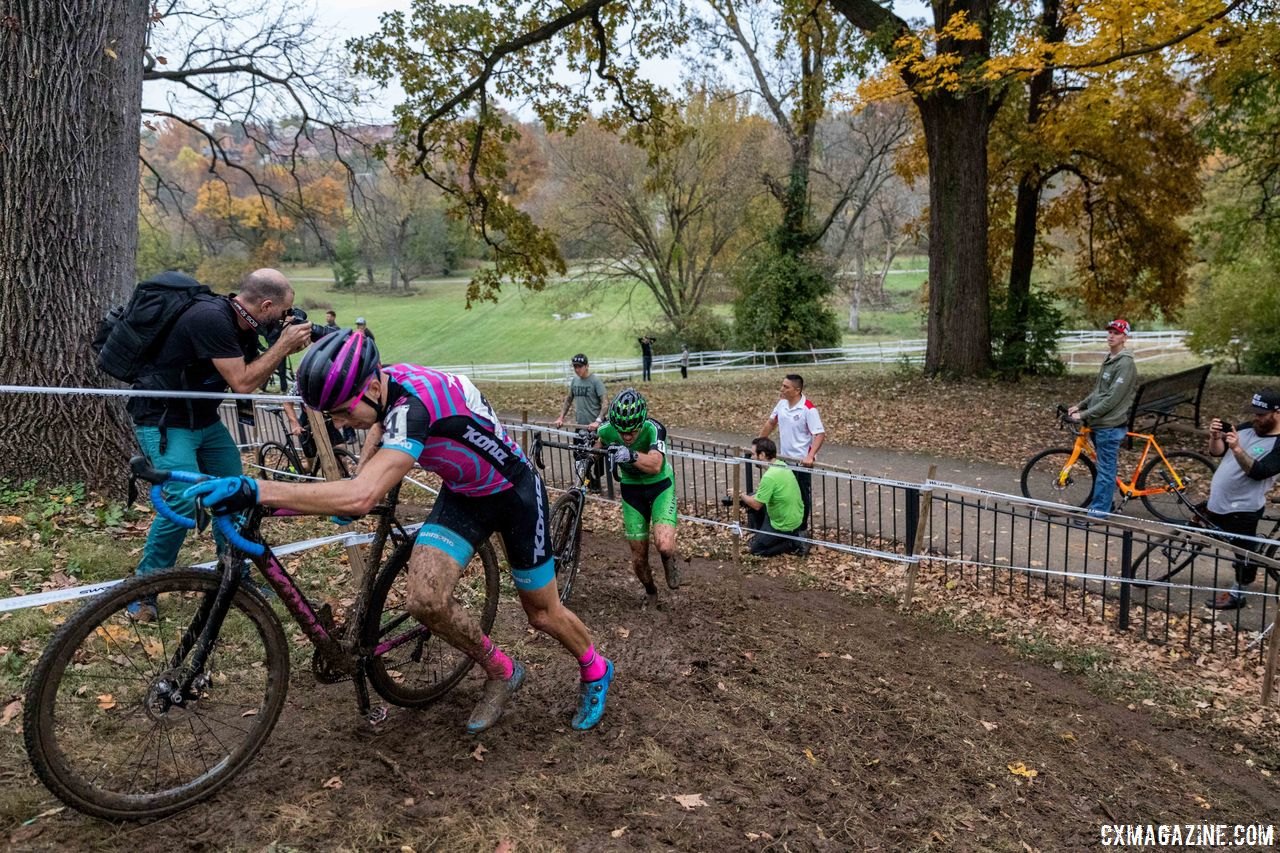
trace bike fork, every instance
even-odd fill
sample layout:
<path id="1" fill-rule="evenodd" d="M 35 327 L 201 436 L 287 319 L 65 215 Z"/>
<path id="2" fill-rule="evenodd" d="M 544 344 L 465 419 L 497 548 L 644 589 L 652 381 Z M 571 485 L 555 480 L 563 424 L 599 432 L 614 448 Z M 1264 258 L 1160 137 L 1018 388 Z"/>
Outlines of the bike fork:
<path id="1" fill-rule="evenodd" d="M 376 727 L 383 723 L 388 717 L 388 709 L 386 705 L 371 706 L 367 677 L 367 658 L 362 656 L 357 660 L 353 680 L 355 687 L 358 711 L 360 715 L 370 727 Z"/>

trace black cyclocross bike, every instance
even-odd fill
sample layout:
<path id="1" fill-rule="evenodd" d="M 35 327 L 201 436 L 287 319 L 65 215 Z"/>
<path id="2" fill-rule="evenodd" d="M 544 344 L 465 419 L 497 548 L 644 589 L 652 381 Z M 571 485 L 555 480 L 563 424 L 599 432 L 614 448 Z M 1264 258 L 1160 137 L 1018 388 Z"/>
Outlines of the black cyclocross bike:
<path id="1" fill-rule="evenodd" d="M 314 441 L 308 437 L 294 437 L 288 430 L 288 424 L 281 407 L 262 406 L 262 410 L 271 412 L 279 418 L 284 428 L 284 438 L 282 442 L 272 441 L 264 442 L 257 451 L 256 460 L 263 478 L 277 481 L 298 482 L 313 479 L 323 479 L 318 454 L 308 458 L 304 451 L 308 440 L 312 441 L 311 451 L 315 452 Z M 333 451 L 342 479 L 350 477 L 357 471 L 358 457 L 346 448 L 334 446 Z"/>
<path id="2" fill-rule="evenodd" d="M 409 614 L 405 606 L 407 567 L 415 538 L 395 518 L 399 485 L 375 511 L 379 519 L 362 585 L 340 624 L 327 608 L 313 606 L 258 533 L 263 518 L 294 514 L 260 507 L 242 514 L 239 526 L 229 516 L 214 516 L 213 523 L 231 544 L 216 570 L 176 568 L 123 581 L 92 600 L 58 630 L 35 667 L 26 695 L 23 728 L 28 755 L 39 777 L 60 800 L 86 814 L 109 819 L 157 818 L 190 807 L 232 780 L 263 746 L 283 708 L 289 677 L 291 647 L 276 611 L 285 610 L 315 646 L 311 667 L 319 683 L 353 680 L 359 713 L 373 725 L 386 718 L 386 707 L 371 707 L 368 684 L 387 702 L 412 709 L 429 705 L 458 684 L 473 661 L 439 639 Z M 454 594 L 488 632 L 495 618 L 499 594 L 499 566 L 492 544 L 486 541 L 465 569 Z M 131 460 L 133 475 L 152 484 L 151 498 L 158 512 L 183 527 L 196 527 L 196 521 L 179 516 L 163 501 L 162 484 L 201 482 L 205 475 L 154 470 L 139 456 Z M 253 584 L 242 582 L 242 557 L 251 559 L 280 599 L 273 607 Z M 134 621 L 125 608 L 138 599 L 154 599 L 158 611 L 155 621 Z M 385 565 L 378 567 L 388 539 L 394 546 Z"/>
<path id="3" fill-rule="evenodd" d="M 567 602 L 570 598 L 579 568 L 582 518 L 592 466 L 597 456 L 602 456 L 604 451 L 593 448 L 596 438 L 595 433 L 585 428 L 578 428 L 570 444 L 542 440 L 540 435 L 534 437 L 533 459 L 540 470 L 546 470 L 542 451 L 544 447 L 570 451 L 576 483 L 557 499 L 552 508 L 550 524 L 552 550 L 555 560 L 556 572 L 561 602 Z"/>
<path id="4" fill-rule="evenodd" d="M 1232 538 L 1219 535 L 1223 531 L 1202 513 L 1203 504 L 1192 505 L 1181 493 L 1177 493 L 1186 505 L 1185 509 L 1191 520 L 1188 525 L 1203 536 L 1185 536 L 1176 532 L 1147 546 L 1132 561 L 1134 586 L 1147 587 L 1166 582 L 1179 573 L 1191 568 L 1197 559 L 1216 549 L 1215 545 L 1206 539 L 1219 539 L 1231 544 Z M 1280 549 L 1280 517 L 1266 516 L 1260 520 L 1257 536 L 1272 541 L 1267 545 L 1262 545 L 1256 553 L 1263 558 L 1275 560 Z M 1280 588 L 1280 569 L 1264 564 L 1266 572 Z M 1237 554 L 1232 558 L 1233 562 L 1248 562 L 1249 554 Z M 1205 559 L 1220 560 L 1219 556 L 1209 556 Z"/>

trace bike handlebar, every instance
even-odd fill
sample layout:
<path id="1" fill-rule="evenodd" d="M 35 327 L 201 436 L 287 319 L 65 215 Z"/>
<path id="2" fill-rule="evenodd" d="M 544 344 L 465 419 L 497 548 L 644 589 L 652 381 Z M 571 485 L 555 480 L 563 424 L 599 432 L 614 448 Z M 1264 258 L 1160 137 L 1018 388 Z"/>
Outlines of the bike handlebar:
<path id="1" fill-rule="evenodd" d="M 155 468 L 142 456 L 134 456 L 130 462 L 131 471 L 135 477 L 153 484 L 149 496 L 158 514 L 177 525 L 192 530 L 197 526 L 196 519 L 183 516 L 171 508 L 164 498 L 163 487 L 168 482 L 194 484 L 211 479 L 209 475 L 182 471 L 166 471 Z M 228 515 L 214 515 L 212 520 L 215 527 L 232 546 L 251 557 L 259 557 L 265 553 L 265 547 L 242 536 Z"/>

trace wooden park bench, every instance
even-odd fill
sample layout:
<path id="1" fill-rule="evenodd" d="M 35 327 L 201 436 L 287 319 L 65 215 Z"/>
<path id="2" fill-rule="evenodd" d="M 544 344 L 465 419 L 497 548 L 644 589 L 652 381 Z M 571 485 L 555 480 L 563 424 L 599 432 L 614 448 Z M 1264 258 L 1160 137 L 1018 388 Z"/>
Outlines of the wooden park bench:
<path id="1" fill-rule="evenodd" d="M 1202 429 L 1200 422 L 1200 408 L 1203 391 L 1212 365 L 1206 364 L 1198 367 L 1149 380 L 1139 385 L 1129 416 L 1128 430 L 1151 432 L 1171 424 L 1189 431 Z"/>

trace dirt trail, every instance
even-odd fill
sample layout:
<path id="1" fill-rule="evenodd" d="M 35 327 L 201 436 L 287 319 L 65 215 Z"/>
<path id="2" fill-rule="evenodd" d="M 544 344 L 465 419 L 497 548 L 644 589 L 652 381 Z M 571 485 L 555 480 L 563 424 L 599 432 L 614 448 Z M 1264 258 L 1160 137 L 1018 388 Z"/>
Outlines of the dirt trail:
<path id="1" fill-rule="evenodd" d="M 586 534 L 584 566 L 573 604 L 618 667 L 603 725 L 586 735 L 569 730 L 576 670 L 552 642 L 526 633 L 518 605 L 505 601 L 494 636 L 529 664 L 531 678 L 497 728 L 476 739 L 461 730 L 480 684 L 476 675 L 433 709 L 396 713 L 376 738 L 358 734 L 349 685 L 317 687 L 296 656 L 288 705 L 278 727 L 253 766 L 215 799 L 180 815 L 152 825 L 115 827 L 63 811 L 9 837 L 15 849 L 188 850 L 260 849 L 339 850 L 495 850 L 506 839 L 518 850 L 856 850 L 1063 851 L 1097 849 L 1102 823 L 1252 823 L 1274 815 L 1278 786 L 1246 766 L 1225 736 L 1103 701 L 1070 676 L 1020 661 L 997 647 L 837 593 L 762 573 L 797 563 L 756 563 L 747 569 L 696 557 L 686 570 L 688 582 L 663 611 L 641 610 L 639 588 L 626 570 L 626 545 L 618 538 Z"/>

